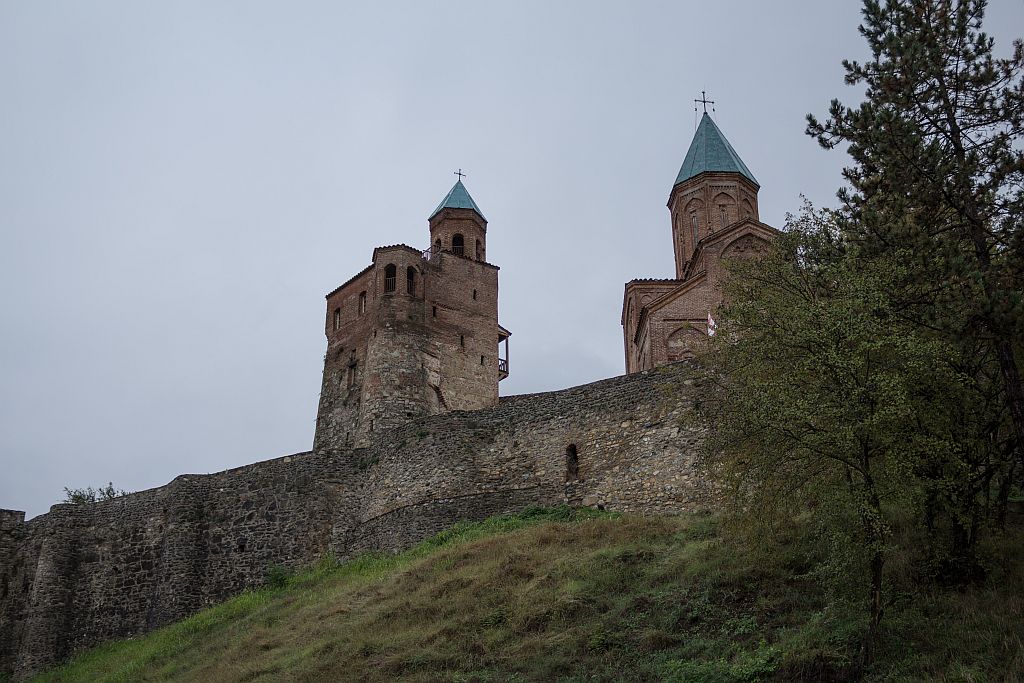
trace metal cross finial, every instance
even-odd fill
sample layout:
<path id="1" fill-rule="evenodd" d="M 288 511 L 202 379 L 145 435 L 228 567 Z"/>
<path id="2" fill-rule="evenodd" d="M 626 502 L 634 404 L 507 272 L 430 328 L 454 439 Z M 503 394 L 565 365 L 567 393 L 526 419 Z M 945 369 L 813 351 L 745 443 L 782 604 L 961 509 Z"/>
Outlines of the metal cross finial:
<path id="1" fill-rule="evenodd" d="M 710 104 L 714 105 L 715 101 L 706 99 L 706 93 L 703 89 L 701 92 L 702 96 L 700 99 L 695 99 L 694 102 L 703 104 L 704 113 L 708 112 L 707 111 L 707 105 Z M 714 110 L 714 106 L 712 106 L 713 112 Z M 696 105 L 695 110 L 696 112 Z"/>
<path id="2" fill-rule="evenodd" d="M 461 168 L 459 168 L 454 174 L 458 176 L 459 178 L 460 183 L 462 178 L 466 176 L 466 174 L 462 172 Z"/>

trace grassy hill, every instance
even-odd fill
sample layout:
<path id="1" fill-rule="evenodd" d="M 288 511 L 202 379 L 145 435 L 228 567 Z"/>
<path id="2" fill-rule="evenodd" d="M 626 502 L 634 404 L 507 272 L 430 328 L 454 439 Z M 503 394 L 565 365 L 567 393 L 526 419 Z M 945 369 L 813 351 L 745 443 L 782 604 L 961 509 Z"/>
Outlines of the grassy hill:
<path id="1" fill-rule="evenodd" d="M 654 518 L 560 509 L 535 511 L 456 527 L 398 556 L 371 556 L 340 564 L 327 561 L 296 576 L 271 571 L 267 588 L 240 596 L 142 638 L 100 646 L 36 681 L 595 681 L 920 680 L 978 681 L 1023 680 L 1024 662 L 1024 533 L 1003 538 L 1001 559 L 993 563 L 986 585 L 966 590 L 927 590 L 907 585 L 886 617 L 886 635 L 877 664 L 865 672 L 857 668 L 857 640 L 864 622 L 856 609 L 831 607 L 811 553 L 793 541 L 769 552 L 750 550 L 733 541 L 713 517 Z"/>

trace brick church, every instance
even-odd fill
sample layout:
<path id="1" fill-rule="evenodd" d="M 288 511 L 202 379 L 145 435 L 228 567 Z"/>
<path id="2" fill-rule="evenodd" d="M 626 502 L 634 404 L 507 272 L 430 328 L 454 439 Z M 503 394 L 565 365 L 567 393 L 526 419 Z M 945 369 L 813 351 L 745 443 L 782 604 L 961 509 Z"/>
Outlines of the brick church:
<path id="1" fill-rule="evenodd" d="M 758 182 L 709 115 L 704 112 L 668 198 L 675 260 L 675 277 L 668 279 L 642 278 L 626 282 L 621 319 L 623 329 L 626 373 L 634 373 L 693 356 L 697 347 L 708 334 L 711 318 L 722 301 L 721 283 L 724 272 L 723 259 L 748 257 L 764 250 L 779 231 L 759 221 L 758 204 Z"/>

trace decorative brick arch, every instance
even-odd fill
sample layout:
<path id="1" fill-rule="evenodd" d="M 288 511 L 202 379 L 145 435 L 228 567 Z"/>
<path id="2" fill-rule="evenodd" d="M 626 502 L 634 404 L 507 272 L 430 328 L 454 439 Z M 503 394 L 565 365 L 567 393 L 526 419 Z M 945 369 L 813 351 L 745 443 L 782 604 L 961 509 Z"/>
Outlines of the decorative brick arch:
<path id="1" fill-rule="evenodd" d="M 693 358 L 698 344 L 702 341 L 705 335 L 700 331 L 691 323 L 686 323 L 675 329 L 667 338 L 667 353 L 669 362 Z"/>
<path id="2" fill-rule="evenodd" d="M 723 228 L 728 225 L 737 220 L 736 209 L 736 202 L 733 196 L 725 192 L 719 192 L 714 198 L 712 205 L 711 223 L 717 230 Z M 723 221 L 720 214 L 724 210 L 726 214 L 725 220 Z"/>
<path id="3" fill-rule="evenodd" d="M 725 246 L 722 252 L 723 257 L 738 258 L 747 258 L 765 252 L 770 245 L 766 239 L 750 233 L 746 233 L 735 238 Z"/>
<path id="4" fill-rule="evenodd" d="M 741 207 L 742 218 L 755 218 L 755 212 L 753 206 L 751 202 L 748 198 L 744 198 L 742 202 Z"/>

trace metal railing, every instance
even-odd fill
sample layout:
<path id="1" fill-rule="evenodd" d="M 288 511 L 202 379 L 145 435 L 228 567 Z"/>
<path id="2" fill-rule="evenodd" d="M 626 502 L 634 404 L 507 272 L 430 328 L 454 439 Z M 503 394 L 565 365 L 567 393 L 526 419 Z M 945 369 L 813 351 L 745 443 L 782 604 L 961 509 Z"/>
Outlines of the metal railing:
<path id="1" fill-rule="evenodd" d="M 507 359 L 498 358 L 498 366 L 499 372 L 502 372 L 508 375 L 509 371 L 509 365 Z"/>
<path id="2" fill-rule="evenodd" d="M 392 276 L 393 277 L 385 277 L 384 286 L 384 293 L 394 293 L 396 289 L 396 277 Z"/>

